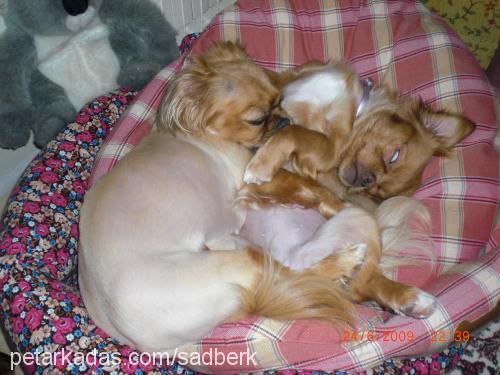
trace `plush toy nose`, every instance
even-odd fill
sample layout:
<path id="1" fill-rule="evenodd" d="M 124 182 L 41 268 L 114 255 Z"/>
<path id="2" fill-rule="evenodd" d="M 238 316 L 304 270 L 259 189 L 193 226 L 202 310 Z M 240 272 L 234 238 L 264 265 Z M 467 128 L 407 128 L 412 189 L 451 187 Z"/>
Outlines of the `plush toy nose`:
<path id="1" fill-rule="evenodd" d="M 88 6 L 88 0 L 62 0 L 63 6 L 67 13 L 72 16 L 76 16 L 83 13 L 87 10 Z"/>

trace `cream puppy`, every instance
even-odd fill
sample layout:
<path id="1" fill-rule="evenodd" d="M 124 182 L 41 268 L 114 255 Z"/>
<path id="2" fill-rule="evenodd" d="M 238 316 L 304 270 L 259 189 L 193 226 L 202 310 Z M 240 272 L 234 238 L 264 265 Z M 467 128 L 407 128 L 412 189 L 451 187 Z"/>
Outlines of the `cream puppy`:
<path id="1" fill-rule="evenodd" d="M 220 323 L 254 314 L 280 319 L 318 318 L 327 320 L 353 322 L 351 306 L 337 280 L 351 275 L 362 261 L 366 246 L 355 244 L 371 242 L 371 246 L 378 246 L 379 233 L 374 219 L 364 211 L 354 208 L 346 209 L 345 215 L 358 225 L 359 238 L 348 239 L 336 229 L 338 220 L 328 221 L 313 240 L 332 251 L 342 245 L 348 249 L 336 252 L 306 270 L 294 271 L 278 265 L 238 236 L 247 212 L 232 203 L 242 183 L 244 170 L 251 156 L 248 147 L 260 144 L 269 124 L 280 122 L 277 112 L 281 95 L 265 73 L 254 64 L 239 47 L 231 43 L 220 43 L 195 59 L 170 83 L 159 112 L 158 131 L 154 131 L 91 188 L 85 197 L 80 221 L 79 283 L 83 299 L 91 317 L 103 330 L 120 341 L 144 351 L 173 351 L 176 347 L 198 340 Z"/>

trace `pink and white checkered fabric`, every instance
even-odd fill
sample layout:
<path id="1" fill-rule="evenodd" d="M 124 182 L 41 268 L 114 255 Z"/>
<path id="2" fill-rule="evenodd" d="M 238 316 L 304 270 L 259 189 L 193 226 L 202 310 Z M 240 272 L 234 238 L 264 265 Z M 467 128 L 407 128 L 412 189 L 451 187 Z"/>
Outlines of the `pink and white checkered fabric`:
<path id="1" fill-rule="evenodd" d="M 371 319 L 363 330 L 370 333 L 343 341 L 342 333 L 323 323 L 311 321 L 280 322 L 257 318 L 219 326 L 207 337 L 186 349 L 202 354 L 216 349 L 222 352 L 255 353 L 255 362 L 233 366 L 203 367 L 198 370 L 219 374 L 289 368 L 316 370 L 361 370 L 380 364 L 383 360 L 397 356 L 409 356 L 438 350 L 452 340 L 452 334 L 461 321 L 478 319 L 497 305 L 500 293 L 500 227 L 494 217 L 499 201 L 498 156 L 494 146 L 497 118 L 494 94 L 478 64 L 456 35 L 437 17 L 415 1 L 348 0 L 241 0 L 214 18 L 192 49 L 191 54 L 200 53 L 216 40 L 238 40 L 260 66 L 280 71 L 312 60 L 344 59 L 363 77 L 370 77 L 393 88 L 402 94 L 419 96 L 430 106 L 464 112 L 477 126 L 476 131 L 460 145 L 451 159 L 434 159 L 425 171 L 423 185 L 415 195 L 430 209 L 432 216 L 431 236 L 436 263 L 433 273 L 415 266 L 399 268 L 395 275 L 397 279 L 421 287 L 437 297 L 440 306 L 429 319 L 415 320 L 393 315 L 389 320 Z M 96 180 L 105 173 L 148 132 L 165 88 L 174 73 L 181 68 L 184 56 L 167 67 L 145 88 L 107 141 L 96 162 L 92 181 Z"/>

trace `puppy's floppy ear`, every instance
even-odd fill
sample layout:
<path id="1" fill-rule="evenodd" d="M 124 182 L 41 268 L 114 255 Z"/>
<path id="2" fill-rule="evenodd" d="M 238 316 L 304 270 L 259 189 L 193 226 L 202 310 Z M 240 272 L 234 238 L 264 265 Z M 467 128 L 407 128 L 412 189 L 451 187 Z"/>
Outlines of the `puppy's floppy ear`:
<path id="1" fill-rule="evenodd" d="M 475 125 L 462 115 L 450 113 L 443 111 L 433 112 L 425 108 L 421 113 L 421 119 L 423 123 L 433 134 L 437 145 L 434 154 L 437 156 L 447 156 L 453 147 L 474 131 Z"/>
<path id="2" fill-rule="evenodd" d="M 289 80 L 286 79 L 287 75 L 286 73 L 279 73 L 275 71 L 263 68 L 263 71 L 274 86 L 278 87 L 280 89 L 287 84 Z"/>
<path id="3" fill-rule="evenodd" d="M 161 130 L 172 130 L 179 129 L 190 134 L 195 134 L 202 130 L 204 122 L 205 111 L 208 109 L 205 103 L 209 86 L 214 73 L 203 58 L 196 58 L 187 66 L 169 83 L 164 97 L 160 106 L 156 120 L 157 127 Z"/>
<path id="4" fill-rule="evenodd" d="M 157 129 L 172 130 L 179 129 L 187 133 L 196 134 L 203 130 L 208 111 L 210 111 L 211 94 L 228 91 L 228 83 L 216 78 L 222 72 L 218 72 L 218 62 L 236 62 L 240 60 L 249 60 L 248 56 L 239 44 L 232 42 L 221 42 L 213 44 L 204 54 L 194 57 L 170 83 L 160 106 L 156 120 Z"/>

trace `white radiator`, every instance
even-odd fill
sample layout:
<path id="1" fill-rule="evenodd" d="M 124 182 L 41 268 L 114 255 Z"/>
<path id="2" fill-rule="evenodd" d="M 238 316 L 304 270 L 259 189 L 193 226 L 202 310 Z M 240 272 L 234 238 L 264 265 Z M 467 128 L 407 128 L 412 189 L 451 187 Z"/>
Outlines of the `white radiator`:
<path id="1" fill-rule="evenodd" d="M 185 35 L 190 33 L 202 31 L 211 19 L 215 15 L 227 6 L 235 2 L 235 0 L 150 0 L 159 6 L 168 21 L 177 31 L 177 39 L 179 43 Z"/>

